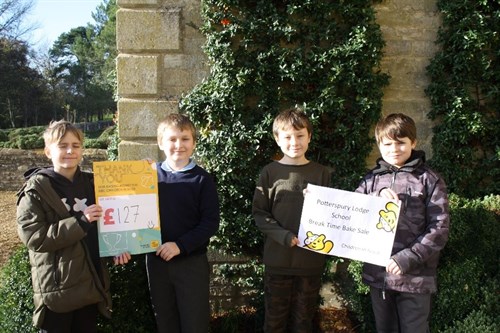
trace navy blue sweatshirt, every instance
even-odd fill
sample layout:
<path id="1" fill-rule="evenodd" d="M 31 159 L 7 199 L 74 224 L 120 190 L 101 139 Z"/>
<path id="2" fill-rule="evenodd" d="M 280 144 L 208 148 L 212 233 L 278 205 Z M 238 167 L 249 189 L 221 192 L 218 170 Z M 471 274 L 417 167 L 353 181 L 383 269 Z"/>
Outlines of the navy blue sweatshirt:
<path id="1" fill-rule="evenodd" d="M 175 242 L 181 251 L 179 256 L 206 253 L 210 238 L 218 231 L 220 217 L 218 198 L 215 183 L 212 176 L 202 168 L 196 165 L 189 170 L 173 172 L 162 169 L 161 163 L 157 162 L 158 177 L 159 207 L 162 242 Z"/>

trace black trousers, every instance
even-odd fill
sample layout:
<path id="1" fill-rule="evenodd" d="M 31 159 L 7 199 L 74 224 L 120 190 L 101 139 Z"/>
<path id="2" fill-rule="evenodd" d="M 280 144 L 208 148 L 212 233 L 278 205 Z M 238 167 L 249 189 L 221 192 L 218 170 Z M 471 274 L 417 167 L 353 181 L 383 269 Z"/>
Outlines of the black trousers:
<path id="1" fill-rule="evenodd" d="M 67 313 L 57 313 L 50 310 L 46 309 L 44 320 L 40 333 L 97 333 L 97 318 L 98 312 L 96 303 Z"/>
<path id="2" fill-rule="evenodd" d="M 206 254 L 176 258 L 170 261 L 165 261 L 152 252 L 146 255 L 146 265 L 151 299 L 157 325 L 158 333 L 207 333 L 209 329 L 210 314 L 209 297 L 209 266 Z"/>
<path id="3" fill-rule="evenodd" d="M 429 333 L 429 322 L 431 306 L 431 294 L 425 294 L 407 293 L 388 290 L 385 291 L 385 300 L 381 289 L 371 287 L 370 291 L 373 311 L 375 316 L 377 332 L 380 333 Z"/>

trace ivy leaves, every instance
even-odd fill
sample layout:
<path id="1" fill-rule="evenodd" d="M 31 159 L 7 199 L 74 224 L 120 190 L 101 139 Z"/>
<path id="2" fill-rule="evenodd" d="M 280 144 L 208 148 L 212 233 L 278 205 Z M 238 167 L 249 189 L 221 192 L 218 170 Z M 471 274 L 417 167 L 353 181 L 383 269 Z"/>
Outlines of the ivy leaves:
<path id="1" fill-rule="evenodd" d="M 256 0 L 252 1 L 222 0 L 207 0 L 202 3 L 202 32 L 207 39 L 204 47 L 211 69 L 210 76 L 180 101 L 181 110 L 189 114 L 201 133 L 197 148 L 198 157 L 204 166 L 217 177 L 222 214 L 222 226 L 214 244 L 230 252 L 241 253 L 256 253 L 262 241 L 251 216 L 251 200 L 260 169 L 280 152 L 271 135 L 272 120 L 279 110 L 296 105 L 304 106 L 314 125 L 313 138 L 307 158 L 332 167 L 335 171 L 335 187 L 352 189 L 365 171 L 364 161 L 373 145 L 367 129 L 379 118 L 381 107 L 382 87 L 388 83 L 388 76 L 380 72 L 379 65 L 383 43 L 370 1 L 350 1 L 346 2 L 309 0 L 283 1 Z"/>

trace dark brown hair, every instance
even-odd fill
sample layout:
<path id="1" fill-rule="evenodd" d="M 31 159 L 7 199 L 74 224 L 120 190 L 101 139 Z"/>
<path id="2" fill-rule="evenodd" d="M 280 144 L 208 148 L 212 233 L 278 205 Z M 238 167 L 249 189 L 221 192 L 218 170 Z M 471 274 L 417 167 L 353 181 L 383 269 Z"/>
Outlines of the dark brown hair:
<path id="1" fill-rule="evenodd" d="M 404 138 L 406 137 L 410 139 L 412 143 L 416 142 L 417 137 L 417 133 L 416 126 L 414 120 L 410 117 L 404 114 L 400 113 L 394 113 L 388 115 L 380 120 L 378 122 L 375 129 L 375 137 L 378 145 L 384 137 L 389 139 L 399 141 L 398 139 Z"/>
<path id="2" fill-rule="evenodd" d="M 296 130 L 300 130 L 306 128 L 310 136 L 312 133 L 312 125 L 309 119 L 305 113 L 301 109 L 294 107 L 281 111 L 275 118 L 273 124 L 273 133 L 274 137 L 278 137 L 279 131 L 287 129 L 291 127 Z"/>

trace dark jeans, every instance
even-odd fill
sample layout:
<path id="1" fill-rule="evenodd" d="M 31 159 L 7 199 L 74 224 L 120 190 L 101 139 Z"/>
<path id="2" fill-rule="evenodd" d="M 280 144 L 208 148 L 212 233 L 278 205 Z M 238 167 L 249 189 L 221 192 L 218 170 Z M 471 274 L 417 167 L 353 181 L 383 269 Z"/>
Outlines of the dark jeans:
<path id="1" fill-rule="evenodd" d="M 94 304 L 66 313 L 56 313 L 48 309 L 46 309 L 44 320 L 40 333 L 97 333 L 97 315 L 98 313 L 97 306 Z"/>
<path id="2" fill-rule="evenodd" d="M 265 273 L 264 281 L 265 301 L 265 315 L 264 332 L 269 333 L 287 333 L 292 332 L 297 333 L 301 332 L 306 333 L 312 332 L 313 319 L 318 307 L 318 299 L 321 286 L 321 276 L 298 276 L 276 275 Z"/>
<path id="3" fill-rule="evenodd" d="M 385 290 L 385 300 L 382 296 L 381 289 L 371 287 L 370 291 L 371 295 L 372 307 L 375 316 L 377 331 L 379 333 L 429 333 L 429 323 L 431 304 L 431 294 L 422 294 L 398 292 L 390 290 Z"/>
<path id="4" fill-rule="evenodd" d="M 146 263 L 150 293 L 158 330 L 158 333 L 207 333 L 209 329 L 210 312 L 209 301 L 209 266 L 206 254 L 175 258 L 169 262 L 165 261 L 153 253 L 149 253 L 146 257 Z"/>

